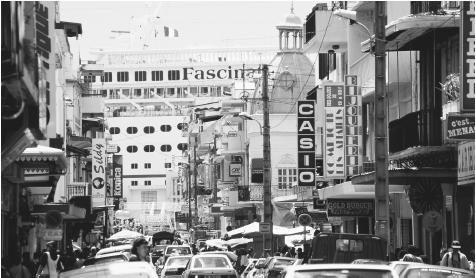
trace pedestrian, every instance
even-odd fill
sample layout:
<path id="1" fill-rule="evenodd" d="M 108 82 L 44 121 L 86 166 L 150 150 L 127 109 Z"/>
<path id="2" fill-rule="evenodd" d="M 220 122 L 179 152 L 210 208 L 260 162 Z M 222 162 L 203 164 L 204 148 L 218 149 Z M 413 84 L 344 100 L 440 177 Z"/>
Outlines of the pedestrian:
<path id="1" fill-rule="evenodd" d="M 54 278 L 58 278 L 59 274 L 64 268 L 62 263 L 60 260 L 60 256 L 56 248 L 56 241 L 51 241 L 47 243 L 47 250 L 42 255 L 40 259 L 40 263 L 37 272 L 37 276 L 42 277 Z"/>
<path id="2" fill-rule="evenodd" d="M 452 252 L 447 252 L 443 257 L 441 261 L 440 265 L 469 270 L 470 268 L 469 262 L 466 256 L 466 255 L 461 252 L 460 253 L 461 246 L 460 242 L 458 240 L 454 240 L 452 243 L 451 248 L 452 248 Z"/>
<path id="3" fill-rule="evenodd" d="M 420 249 L 413 245 L 409 245 L 407 250 L 407 254 L 408 253 L 414 256 L 409 256 L 406 258 L 410 257 L 413 262 L 423 263 L 423 259 L 419 256 L 421 255 Z M 404 259 L 406 255 L 407 256 L 406 254 L 404 257 Z"/>
<path id="4" fill-rule="evenodd" d="M 295 251 L 295 247 L 293 247 L 287 252 L 286 256 L 289 257 L 294 258 L 296 255 Z"/>
<path id="5" fill-rule="evenodd" d="M 13 278 L 31 278 L 31 274 L 27 267 L 22 263 L 22 258 L 19 252 L 14 255 L 13 261 L 13 265 L 9 268 L 10 277 Z"/>
<path id="6" fill-rule="evenodd" d="M 302 248 L 298 248 L 297 251 L 296 258 L 301 259 L 305 258 L 304 257 L 304 254 Z"/>
<path id="7" fill-rule="evenodd" d="M 446 247 L 441 247 L 439 254 L 440 258 L 440 259 L 436 264 L 436 265 L 440 265 L 443 258 L 446 253 L 449 252 L 449 249 L 445 248 Z"/>
<path id="8" fill-rule="evenodd" d="M 140 261 L 149 262 L 148 257 L 148 241 L 141 237 L 134 240 L 133 243 L 131 251 L 132 256 L 131 257 L 129 261 Z"/>

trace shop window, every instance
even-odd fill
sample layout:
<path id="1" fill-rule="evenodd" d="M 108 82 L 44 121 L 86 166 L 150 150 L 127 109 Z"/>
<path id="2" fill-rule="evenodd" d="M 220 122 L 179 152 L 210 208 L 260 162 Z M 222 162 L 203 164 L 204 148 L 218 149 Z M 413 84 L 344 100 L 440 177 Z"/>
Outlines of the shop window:
<path id="1" fill-rule="evenodd" d="M 142 89 L 134 89 L 134 97 L 138 98 L 142 97 Z"/>

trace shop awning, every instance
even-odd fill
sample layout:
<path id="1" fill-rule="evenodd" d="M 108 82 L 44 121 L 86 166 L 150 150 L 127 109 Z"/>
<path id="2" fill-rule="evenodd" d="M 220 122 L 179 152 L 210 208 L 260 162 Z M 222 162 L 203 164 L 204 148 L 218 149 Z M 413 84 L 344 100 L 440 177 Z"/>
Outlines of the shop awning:
<path id="1" fill-rule="evenodd" d="M 67 163 L 65 155 L 63 151 L 59 149 L 39 145 L 36 147 L 26 148 L 17 160 L 19 162 L 54 162 L 57 166 L 57 171 L 64 172 L 67 167 Z M 49 174 L 55 174 L 54 172 Z"/>
<path id="2" fill-rule="evenodd" d="M 398 50 L 402 51 L 415 50 L 419 49 L 419 45 L 425 45 L 429 42 L 421 39 L 423 35 L 435 29 L 442 30 L 446 29 L 452 31 L 459 28 L 460 20 L 460 15 L 455 13 L 456 14 L 438 15 L 429 15 L 427 14 L 411 15 L 400 18 L 390 23 L 386 27 L 386 51 L 394 51 Z M 367 40 L 361 43 L 361 48 L 362 52 L 369 52 L 370 48 L 370 40 Z M 372 41 L 374 41 L 374 36 L 371 37 Z"/>
<path id="3" fill-rule="evenodd" d="M 71 136 L 68 141 L 67 147 L 67 151 L 75 153 L 84 156 L 88 156 L 89 154 L 89 150 L 87 149 L 90 149 L 92 145 L 92 141 L 91 138 L 78 136 Z"/>
<path id="4" fill-rule="evenodd" d="M 439 168 L 427 168 L 425 169 L 403 169 L 389 170 L 388 173 L 389 180 L 389 184 L 393 184 L 408 185 L 412 183 L 417 179 L 426 179 L 431 178 L 438 179 L 442 183 L 456 183 L 457 177 L 457 169 Z M 366 173 L 352 177 L 352 184 L 357 185 L 373 184 L 375 181 L 375 172 L 374 171 Z"/>
<path id="5" fill-rule="evenodd" d="M 323 200 L 334 198 L 356 199 L 375 198 L 375 186 L 373 183 L 369 182 L 365 184 L 356 184 L 353 182 L 348 181 L 334 186 L 324 188 L 318 190 L 320 199 Z M 404 193 L 405 185 L 389 184 L 389 193 Z"/>

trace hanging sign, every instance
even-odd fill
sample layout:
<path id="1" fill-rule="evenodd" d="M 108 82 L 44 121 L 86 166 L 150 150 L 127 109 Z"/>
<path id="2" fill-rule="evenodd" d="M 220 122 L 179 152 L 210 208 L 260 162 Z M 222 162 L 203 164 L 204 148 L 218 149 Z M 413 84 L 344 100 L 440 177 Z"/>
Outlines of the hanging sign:
<path id="1" fill-rule="evenodd" d="M 370 199 L 327 199 L 328 216 L 366 216 L 370 217 L 374 216 L 374 200 Z"/>
<path id="2" fill-rule="evenodd" d="M 460 93 L 461 99 L 460 98 L 461 112 L 474 112 L 475 106 L 475 39 L 475 28 L 474 24 L 475 12 L 475 1 L 461 1 L 459 5 L 462 5 L 461 14 L 460 41 L 460 68 L 461 66 L 460 74 Z"/>
<path id="3" fill-rule="evenodd" d="M 298 136 L 298 186 L 315 186 L 315 114 L 315 102 L 307 100 L 305 101 L 298 101 L 297 112 L 297 116 L 298 128 L 297 132 Z"/>
<path id="4" fill-rule="evenodd" d="M 345 122 L 344 120 L 345 128 L 345 162 L 346 176 L 358 175 L 363 164 L 361 147 L 362 145 L 362 103 L 361 88 L 357 84 L 357 76 L 353 75 L 344 76 L 346 81 L 345 92 Z"/>
<path id="5" fill-rule="evenodd" d="M 345 108 L 344 97 L 344 85 L 324 85 L 325 101 L 325 136 L 324 141 L 325 145 L 324 164 L 324 177 L 330 179 L 341 179 L 345 178 L 345 149 L 344 142 L 345 138 L 344 133 L 344 112 Z"/>
<path id="6" fill-rule="evenodd" d="M 92 147 L 91 151 L 92 159 L 92 194 L 91 198 L 92 202 L 92 207 L 97 207 L 105 205 L 105 198 L 106 190 L 105 186 L 106 172 L 106 148 L 105 139 L 95 138 L 97 139 L 92 139 Z"/>
<path id="7" fill-rule="evenodd" d="M 447 139 L 452 140 L 474 140 L 475 136 L 475 119 L 474 114 L 461 115 L 453 114 L 449 114 L 447 118 L 446 133 Z"/>
<path id="8" fill-rule="evenodd" d="M 474 141 L 472 142 L 459 143 L 458 148 L 458 180 L 457 185 L 464 185 L 468 184 L 474 186 L 475 178 L 475 145 Z"/>
<path id="9" fill-rule="evenodd" d="M 122 155 L 113 155 L 113 197 L 123 197 L 123 179 L 122 175 L 123 167 L 123 159 Z"/>

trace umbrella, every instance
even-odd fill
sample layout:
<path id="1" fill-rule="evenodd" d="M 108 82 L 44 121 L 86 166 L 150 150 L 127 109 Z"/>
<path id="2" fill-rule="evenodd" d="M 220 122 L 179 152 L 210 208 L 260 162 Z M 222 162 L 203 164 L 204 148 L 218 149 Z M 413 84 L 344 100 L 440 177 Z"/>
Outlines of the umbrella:
<path id="1" fill-rule="evenodd" d="M 138 237 L 142 237 L 143 235 L 140 233 L 124 229 L 124 230 L 121 231 L 111 236 L 108 240 L 114 240 L 112 241 L 123 239 L 134 239 Z"/>

